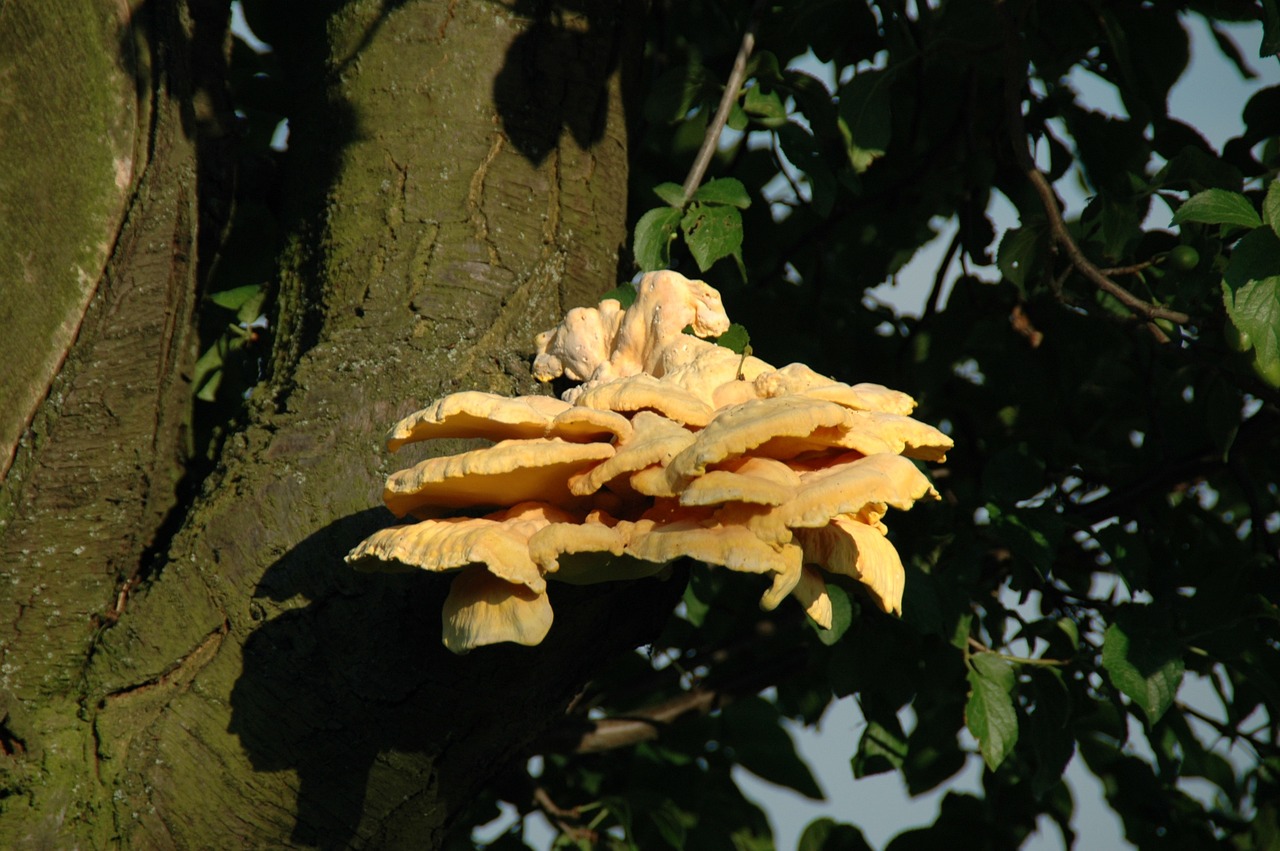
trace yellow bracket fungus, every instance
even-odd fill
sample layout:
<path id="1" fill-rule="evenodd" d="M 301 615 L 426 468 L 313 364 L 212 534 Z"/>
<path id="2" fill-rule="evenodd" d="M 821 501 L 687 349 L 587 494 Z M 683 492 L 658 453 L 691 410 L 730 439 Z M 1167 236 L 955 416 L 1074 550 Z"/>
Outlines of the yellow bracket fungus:
<path id="1" fill-rule="evenodd" d="M 901 510 L 938 495 L 913 460 L 943 461 L 953 442 L 942 432 L 909 416 L 916 404 L 909 395 L 874 384 L 845 385 L 798 363 L 779 368 L 700 338 L 723 334 L 730 325 L 717 290 L 669 271 L 647 274 L 638 285 L 636 302 L 624 310 L 616 299 L 570 311 L 560 325 L 535 337 L 534 375 L 545 382 L 562 376 L 579 383 L 558 399 L 543 396 L 511 398 L 471 391 L 453 394 L 395 424 L 386 439 L 392 452 L 410 442 L 447 438 L 486 438 L 493 446 L 425 461 L 389 476 L 383 500 L 395 514 L 415 521 L 376 532 L 346 556 L 359 569 L 413 569 L 456 573 L 444 608 L 443 641 L 454 653 L 497 642 L 538 644 L 553 624 L 545 580 L 582 584 L 655 576 L 681 556 L 770 580 L 760 605 L 770 610 L 792 595 L 820 627 L 831 628 L 833 611 L 823 572 L 852 578 L 885 612 L 900 613 L 905 573 L 882 520 L 890 507 Z"/>

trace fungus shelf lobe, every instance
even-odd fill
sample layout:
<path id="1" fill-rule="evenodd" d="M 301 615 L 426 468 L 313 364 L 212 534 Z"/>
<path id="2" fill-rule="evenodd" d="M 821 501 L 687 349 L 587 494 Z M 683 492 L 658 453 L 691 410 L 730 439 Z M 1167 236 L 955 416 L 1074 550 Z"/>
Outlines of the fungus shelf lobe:
<path id="1" fill-rule="evenodd" d="M 498 642 L 539 644 L 554 620 L 546 580 L 585 584 L 665 575 L 669 563 L 682 556 L 767 580 L 760 606 L 771 610 L 791 595 L 822 628 L 831 628 L 833 611 L 824 573 L 857 582 L 884 612 L 900 613 L 905 572 L 882 519 L 890 507 L 901 510 L 939 495 L 912 459 L 942 462 L 953 441 L 937 429 L 909 417 L 916 403 L 909 395 L 876 384 L 844 384 L 797 363 L 779 369 L 758 358 L 740 355 L 697 337 L 715 337 L 730 327 L 718 291 L 673 272 L 656 272 L 639 281 L 635 303 L 624 310 L 616 299 L 570 311 L 558 327 L 537 335 L 533 374 L 544 381 L 562 376 L 578 383 L 558 399 L 542 396 L 509 398 L 473 390 L 449 395 L 396 424 L 388 435 L 388 447 L 447 437 L 486 438 L 493 446 L 420 462 L 388 477 L 383 500 L 394 514 L 424 519 L 381 530 L 362 542 L 346 558 L 360 569 L 418 569 L 455 574 L 443 611 L 443 641 L 455 653 Z"/>

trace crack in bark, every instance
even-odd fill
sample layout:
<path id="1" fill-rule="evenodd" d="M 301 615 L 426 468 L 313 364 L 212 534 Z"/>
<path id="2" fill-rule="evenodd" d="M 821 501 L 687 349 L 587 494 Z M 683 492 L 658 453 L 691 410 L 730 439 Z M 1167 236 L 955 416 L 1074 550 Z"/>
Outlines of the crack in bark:
<path id="1" fill-rule="evenodd" d="M 440 25 L 437 32 L 438 38 L 438 42 L 443 42 L 446 36 L 446 32 L 449 25 L 453 20 L 458 3 L 458 0 L 450 0 L 449 4 L 446 10 L 445 18 Z"/>
<path id="2" fill-rule="evenodd" d="M 425 222 L 426 230 L 418 240 L 410 257 L 408 274 L 409 286 L 405 301 L 406 306 L 416 314 L 421 315 L 425 312 L 422 306 L 417 304 L 418 297 L 427 285 L 431 269 L 434 264 L 437 245 L 441 227 L 438 222 Z"/>
<path id="3" fill-rule="evenodd" d="M 502 268 L 503 264 L 496 246 L 490 238 L 488 219 L 483 209 L 485 182 L 490 166 L 503 150 L 506 142 L 506 135 L 500 130 L 495 130 L 489 150 L 471 178 L 466 203 L 470 220 L 475 227 L 477 239 L 487 248 L 490 265 Z"/>
<path id="4" fill-rule="evenodd" d="M 544 229 L 544 244 L 550 252 L 559 249 L 560 211 L 562 188 L 561 152 L 559 148 L 553 148 L 549 158 L 550 173 L 547 214 Z M 567 288 L 563 272 L 559 277 L 556 289 L 556 315 L 563 315 L 568 309 Z"/>
<path id="5" fill-rule="evenodd" d="M 103 696 L 100 702 L 100 708 L 107 709 L 113 702 L 148 695 L 153 691 L 171 687 L 169 701 L 174 696 L 185 692 L 199 672 L 213 660 L 230 630 L 230 621 L 224 619 L 221 625 L 209 634 L 192 650 L 160 674 L 143 682 L 112 691 Z"/>

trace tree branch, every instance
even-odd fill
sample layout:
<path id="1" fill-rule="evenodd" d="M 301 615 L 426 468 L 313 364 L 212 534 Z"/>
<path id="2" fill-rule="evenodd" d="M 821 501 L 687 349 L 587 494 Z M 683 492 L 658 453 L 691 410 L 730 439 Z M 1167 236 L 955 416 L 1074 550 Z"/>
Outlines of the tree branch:
<path id="1" fill-rule="evenodd" d="M 658 738 L 664 729 L 688 714 L 706 715 L 742 696 L 754 694 L 769 686 L 775 685 L 804 668 L 806 657 L 803 647 L 793 647 L 773 658 L 754 664 L 714 685 L 698 684 L 688 691 L 624 715 L 598 719 L 568 717 L 558 728 L 554 728 L 532 749 L 533 753 L 594 753 L 626 747 Z"/>
<path id="2" fill-rule="evenodd" d="M 961 229 L 958 229 L 950 243 L 941 262 L 936 271 L 935 278 L 924 308 L 922 319 L 926 319 L 935 314 L 939 307 L 942 288 L 945 282 L 947 272 L 961 243 Z"/>
<path id="3" fill-rule="evenodd" d="M 576 753 L 594 753 L 629 746 L 657 738 L 663 728 L 689 712 L 705 715 L 727 702 L 727 696 L 715 690 L 697 688 L 669 700 L 638 711 L 632 715 L 601 719 L 594 722 L 593 728 L 583 733 L 571 750 Z"/>
<path id="4" fill-rule="evenodd" d="M 1168 342 L 1170 338 L 1153 322 L 1159 318 L 1182 325 L 1190 322 L 1190 316 L 1140 299 L 1118 284 L 1085 256 L 1068 231 L 1057 198 L 1049 181 L 1036 165 L 1027 144 L 1027 134 L 1021 108 L 1022 84 L 1026 77 L 1025 66 L 1018 43 L 1018 30 L 1007 7 L 1001 4 L 1006 33 L 1006 65 L 1005 98 L 1006 117 L 1012 149 L 1016 162 L 1038 196 L 1045 211 L 1053 238 L 1076 270 L 1099 289 L 1111 295 L 1135 313 L 1148 321 L 1151 333 L 1159 342 Z"/>
<path id="5" fill-rule="evenodd" d="M 720 135 L 727 122 L 732 106 L 736 102 L 746 71 L 746 64 L 754 48 L 755 34 L 765 4 L 764 0 L 757 0 L 752 10 L 725 89 L 715 115 L 708 127 L 701 147 L 683 184 L 682 207 L 686 204 L 700 185 L 716 149 Z"/>

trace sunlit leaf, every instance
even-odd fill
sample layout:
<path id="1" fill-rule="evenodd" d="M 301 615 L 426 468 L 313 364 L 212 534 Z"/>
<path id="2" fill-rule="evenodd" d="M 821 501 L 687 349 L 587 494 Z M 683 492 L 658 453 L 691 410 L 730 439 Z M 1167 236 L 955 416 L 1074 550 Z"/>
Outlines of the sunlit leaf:
<path id="1" fill-rule="evenodd" d="M 741 215 L 736 208 L 717 204 L 699 204 L 692 205 L 680 224 L 691 253 L 700 268 L 704 272 L 721 258 L 740 255 L 743 237 Z"/>
<path id="2" fill-rule="evenodd" d="M 750 336 L 746 328 L 738 323 L 732 323 L 727 331 L 715 339 L 716 344 L 725 347 L 738 354 L 743 354 L 750 342 Z"/>
<path id="3" fill-rule="evenodd" d="M 627 282 L 605 293 L 601 296 L 601 300 L 608 299 L 612 299 L 617 300 L 624 309 L 628 307 L 635 301 L 637 294 L 636 288 Z"/>
<path id="4" fill-rule="evenodd" d="M 681 207 L 684 201 L 683 188 L 681 185 L 671 182 L 663 182 L 654 187 L 653 191 L 659 198 L 673 207 Z"/>
<path id="5" fill-rule="evenodd" d="M 1173 224 L 1192 222 L 1208 224 L 1232 225 L 1249 228 L 1257 228 L 1263 222 L 1248 200 L 1241 194 L 1222 189 L 1207 189 L 1192 196 L 1178 208 L 1173 217 Z"/>
<path id="6" fill-rule="evenodd" d="M 875 160 L 883 155 L 890 142 L 892 122 L 892 104 L 890 96 L 890 73 L 880 69 L 857 72 L 840 90 L 839 113 L 842 128 L 846 134 L 849 159 L 855 171 L 862 172 Z"/>
<path id="7" fill-rule="evenodd" d="M 693 195 L 693 200 L 716 204 L 724 204 L 743 209 L 749 208 L 751 199 L 743 184 L 735 178 L 721 178 L 709 181 L 701 186 Z"/>
<path id="8" fill-rule="evenodd" d="M 1280 237 L 1280 179 L 1272 181 L 1269 185 L 1263 203 L 1263 221 Z"/>
<path id="9" fill-rule="evenodd" d="M 670 244 L 680 224 L 682 213 L 679 209 L 671 207 L 661 207 L 649 211 L 642 216 L 635 226 L 633 249 L 636 261 L 643 271 L 653 271 L 667 268 L 670 264 Z"/>
<path id="10" fill-rule="evenodd" d="M 785 103 L 777 90 L 766 91 L 758 84 L 748 89 L 743 100 L 742 108 L 758 122 L 765 127 L 775 127 L 785 123 L 787 119 L 787 112 Z"/>
<path id="11" fill-rule="evenodd" d="M 971 690 L 965 712 L 968 729 L 979 742 L 981 753 L 988 768 L 994 770 L 1002 764 L 1018 740 L 1018 720 L 1011 693 L 1016 683 L 1012 664 L 994 653 L 980 652 L 971 655 L 968 679 Z"/>
<path id="12" fill-rule="evenodd" d="M 1235 248 L 1225 274 L 1223 284 L 1224 301 L 1230 320 L 1251 343 L 1260 374 L 1280 374 L 1280 239 L 1271 228 L 1259 228 L 1245 236 Z"/>
<path id="13" fill-rule="evenodd" d="M 237 287 L 233 289 L 209 294 L 208 299 L 219 306 L 230 310 L 237 311 L 247 302 L 260 294 L 263 288 L 260 284 L 254 284 Z"/>

